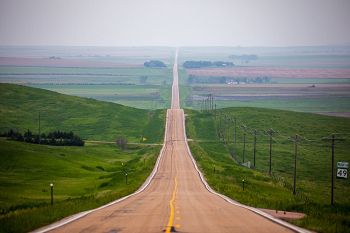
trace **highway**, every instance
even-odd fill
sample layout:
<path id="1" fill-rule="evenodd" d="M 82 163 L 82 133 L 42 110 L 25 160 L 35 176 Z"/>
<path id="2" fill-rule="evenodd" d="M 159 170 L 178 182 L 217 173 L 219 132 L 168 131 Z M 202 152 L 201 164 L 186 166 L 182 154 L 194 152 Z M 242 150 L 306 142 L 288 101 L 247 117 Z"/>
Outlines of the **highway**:
<path id="1" fill-rule="evenodd" d="M 188 148 L 184 125 L 185 120 L 184 111 L 180 109 L 178 79 L 177 56 L 176 52 L 173 73 L 172 100 L 171 109 L 167 109 L 166 128 L 163 148 L 154 171 L 154 176 L 149 179 L 140 191 L 127 198 L 88 213 L 81 214 L 72 221 L 68 219 L 41 229 L 36 232 L 107 232 L 111 233 L 124 232 L 134 233 L 143 232 L 206 232 L 210 233 L 221 232 L 264 232 L 268 233 L 279 232 L 294 232 L 292 230 L 247 208 L 235 204 L 209 191 L 196 168 Z"/>

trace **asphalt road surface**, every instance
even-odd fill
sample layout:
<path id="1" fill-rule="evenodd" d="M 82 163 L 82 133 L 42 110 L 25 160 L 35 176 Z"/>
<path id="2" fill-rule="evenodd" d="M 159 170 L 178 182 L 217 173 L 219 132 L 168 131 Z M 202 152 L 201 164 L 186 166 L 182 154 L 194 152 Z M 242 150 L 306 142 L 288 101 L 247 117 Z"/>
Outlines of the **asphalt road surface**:
<path id="1" fill-rule="evenodd" d="M 230 203 L 222 198 L 208 191 L 195 167 L 188 149 L 184 126 L 184 111 L 180 109 L 179 96 L 177 62 L 177 55 L 176 55 L 173 73 L 172 101 L 171 108 L 167 112 L 165 142 L 160 156 L 158 169 L 147 187 L 141 192 L 117 203 L 95 211 L 52 230 L 52 232 L 107 232 L 111 233 L 122 232 L 128 232 L 133 233 L 144 232 L 206 232 L 210 233 L 219 232 L 292 232 L 289 229 L 247 209 Z"/>

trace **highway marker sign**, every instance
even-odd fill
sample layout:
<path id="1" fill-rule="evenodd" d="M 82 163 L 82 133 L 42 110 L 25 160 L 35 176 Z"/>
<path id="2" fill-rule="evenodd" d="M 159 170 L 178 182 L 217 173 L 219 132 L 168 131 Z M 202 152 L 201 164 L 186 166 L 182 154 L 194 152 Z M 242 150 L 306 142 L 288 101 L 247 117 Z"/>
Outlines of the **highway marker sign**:
<path id="1" fill-rule="evenodd" d="M 336 178 L 339 179 L 347 179 L 348 177 L 348 162 L 337 162 L 337 169 Z"/>

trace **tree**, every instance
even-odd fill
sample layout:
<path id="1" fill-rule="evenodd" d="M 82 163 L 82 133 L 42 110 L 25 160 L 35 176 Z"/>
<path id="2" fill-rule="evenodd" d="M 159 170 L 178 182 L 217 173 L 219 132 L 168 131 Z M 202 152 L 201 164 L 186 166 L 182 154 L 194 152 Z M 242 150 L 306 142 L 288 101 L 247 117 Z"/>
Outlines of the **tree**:
<path id="1" fill-rule="evenodd" d="M 144 67 L 155 68 L 162 68 L 166 67 L 165 63 L 161 61 L 157 60 L 152 60 L 150 61 L 144 62 Z"/>

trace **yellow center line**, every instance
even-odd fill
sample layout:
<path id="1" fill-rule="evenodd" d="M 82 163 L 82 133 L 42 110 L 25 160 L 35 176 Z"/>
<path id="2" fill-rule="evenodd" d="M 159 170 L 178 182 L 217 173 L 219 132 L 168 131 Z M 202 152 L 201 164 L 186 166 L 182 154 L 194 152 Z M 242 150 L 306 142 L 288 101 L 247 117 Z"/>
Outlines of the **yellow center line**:
<path id="1" fill-rule="evenodd" d="M 170 214 L 168 222 L 165 233 L 170 233 L 174 224 L 175 210 L 175 206 L 174 204 L 176 196 L 178 183 L 177 180 L 177 169 L 176 164 L 174 159 L 175 170 L 175 174 L 174 183 L 175 183 L 173 192 L 171 200 L 169 201 L 170 209 Z M 176 121 L 175 119 L 173 122 L 172 134 L 174 134 L 171 136 L 175 136 L 175 132 L 176 126 L 175 127 Z M 174 145 L 172 148 L 172 157 L 174 154 Z M 171 138 L 174 139 L 175 137 Z"/>
<path id="2" fill-rule="evenodd" d="M 174 190 L 172 196 L 172 198 L 169 203 L 170 205 L 170 214 L 168 222 L 166 229 L 166 233 L 170 233 L 174 223 L 174 219 L 175 213 L 174 213 L 175 211 L 174 204 L 177 188 L 177 175 L 175 178 L 175 185 Z"/>

